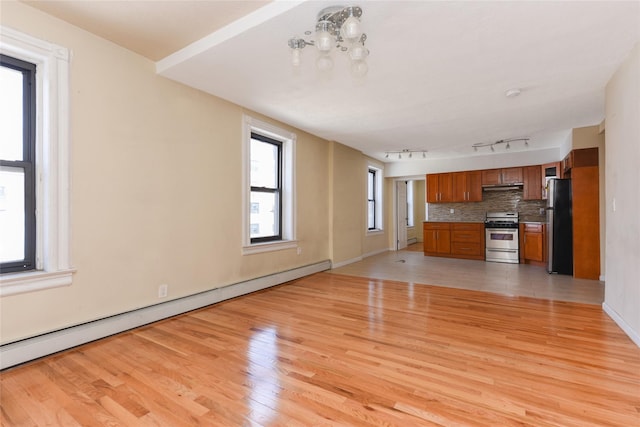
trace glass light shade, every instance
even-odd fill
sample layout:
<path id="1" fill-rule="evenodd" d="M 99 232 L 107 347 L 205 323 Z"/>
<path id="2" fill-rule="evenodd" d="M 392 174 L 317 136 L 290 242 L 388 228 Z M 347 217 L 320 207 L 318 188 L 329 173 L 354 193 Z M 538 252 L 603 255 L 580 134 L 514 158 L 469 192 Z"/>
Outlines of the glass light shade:
<path id="1" fill-rule="evenodd" d="M 333 67 L 334 63 L 332 58 L 328 55 L 319 55 L 316 61 L 316 65 L 317 69 L 324 72 L 326 71 L 330 71 Z"/>
<path id="2" fill-rule="evenodd" d="M 349 55 L 351 59 L 355 61 L 362 60 L 366 59 L 369 53 L 368 49 L 366 49 L 363 45 L 358 43 L 353 46 L 349 49 Z"/>
<path id="3" fill-rule="evenodd" d="M 333 45 L 333 38 L 328 31 L 317 31 L 316 34 L 316 40 L 315 44 L 317 49 L 321 52 L 328 52 L 332 49 Z"/>
<path id="4" fill-rule="evenodd" d="M 359 19 L 354 16 L 351 16 L 345 20 L 340 30 L 341 35 L 344 40 L 349 43 L 356 43 L 360 38 L 362 34 L 361 24 Z"/>
<path id="5" fill-rule="evenodd" d="M 363 60 L 359 60 L 355 61 L 351 61 L 351 72 L 354 78 L 361 78 L 365 76 L 366 75 L 368 71 L 368 67 L 367 63 Z"/>
<path id="6" fill-rule="evenodd" d="M 295 68 L 296 67 L 300 66 L 301 62 L 301 50 L 299 49 L 292 49 L 291 53 L 292 55 L 292 64 Z"/>

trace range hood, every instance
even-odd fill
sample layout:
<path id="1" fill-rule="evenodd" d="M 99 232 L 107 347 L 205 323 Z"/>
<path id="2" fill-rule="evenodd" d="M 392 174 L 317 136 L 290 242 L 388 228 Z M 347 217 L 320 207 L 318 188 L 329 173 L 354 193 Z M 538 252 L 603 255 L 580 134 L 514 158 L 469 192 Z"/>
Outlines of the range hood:
<path id="1" fill-rule="evenodd" d="M 482 185 L 482 190 L 485 191 L 499 191 L 518 190 L 522 190 L 524 185 L 523 183 L 511 183 L 509 184 L 498 184 L 486 185 Z"/>

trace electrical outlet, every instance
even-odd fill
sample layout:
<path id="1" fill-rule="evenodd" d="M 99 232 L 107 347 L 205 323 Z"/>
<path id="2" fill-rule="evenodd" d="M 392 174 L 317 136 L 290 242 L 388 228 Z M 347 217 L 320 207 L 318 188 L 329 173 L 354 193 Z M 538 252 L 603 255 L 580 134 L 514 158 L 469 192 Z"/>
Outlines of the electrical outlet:
<path id="1" fill-rule="evenodd" d="M 450 210 L 450 214 L 453 214 L 455 211 L 452 207 Z"/>
<path id="2" fill-rule="evenodd" d="M 302 253 L 302 249 L 301 247 L 297 247 L 297 255 L 300 255 Z"/>
<path id="3" fill-rule="evenodd" d="M 163 298 L 167 297 L 168 293 L 168 285 L 166 284 L 161 284 L 158 288 L 158 298 Z"/>

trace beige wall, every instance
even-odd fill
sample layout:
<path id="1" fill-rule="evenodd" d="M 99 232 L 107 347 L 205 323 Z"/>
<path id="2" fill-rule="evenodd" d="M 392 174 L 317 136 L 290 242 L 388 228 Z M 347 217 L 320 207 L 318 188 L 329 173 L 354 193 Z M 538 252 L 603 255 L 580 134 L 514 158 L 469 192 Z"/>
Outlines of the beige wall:
<path id="1" fill-rule="evenodd" d="M 243 110 L 238 106 L 155 75 L 154 63 L 113 44 L 17 2 L 2 2 L 2 25 L 69 48 L 72 52 L 70 89 L 72 253 L 76 272 L 71 286 L 1 298 L 1 338 L 4 343 L 158 303 L 157 290 L 161 283 L 169 284 L 169 299 L 189 295 L 225 285 L 329 259 L 329 142 L 258 116 L 297 134 L 296 161 L 297 235 L 303 252 L 298 256 L 295 249 L 243 256 L 241 252 L 242 167 L 241 140 Z M 358 169 L 364 157 L 355 151 L 340 167 Z M 354 239 L 357 252 L 361 241 L 359 233 Z"/>
<path id="2" fill-rule="evenodd" d="M 617 321 L 636 342 L 640 346 L 640 173 L 640 44 L 637 44 L 626 60 L 616 72 L 606 86 L 606 213 L 606 266 L 605 307 L 617 317 Z M 616 209 L 612 209 L 615 201 Z"/>
<path id="3" fill-rule="evenodd" d="M 571 150 L 597 147 L 599 156 L 599 220 L 600 242 L 600 274 L 603 279 L 605 275 L 606 239 L 606 222 L 605 195 L 606 191 L 605 180 L 606 171 L 605 154 L 605 135 L 601 131 L 600 126 L 590 126 L 588 127 L 576 128 L 572 130 L 571 139 Z"/>
<path id="4" fill-rule="evenodd" d="M 332 172 L 331 181 L 332 213 L 331 223 L 332 231 L 332 252 L 331 257 L 334 263 L 341 263 L 361 257 L 363 252 L 362 245 L 363 230 L 365 230 L 366 164 L 365 159 L 360 152 L 339 143 L 331 142 L 331 151 Z"/>

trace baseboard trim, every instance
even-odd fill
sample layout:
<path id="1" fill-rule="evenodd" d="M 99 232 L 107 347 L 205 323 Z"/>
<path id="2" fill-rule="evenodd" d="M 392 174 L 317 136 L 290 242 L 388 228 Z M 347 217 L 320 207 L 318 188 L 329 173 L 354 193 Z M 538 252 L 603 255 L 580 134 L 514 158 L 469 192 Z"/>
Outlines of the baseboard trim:
<path id="1" fill-rule="evenodd" d="M 603 301 L 602 307 L 605 312 L 629 337 L 639 348 L 640 346 L 640 334 L 633 329 L 617 312 L 604 302 Z"/>
<path id="2" fill-rule="evenodd" d="M 214 289 L 193 295 L 142 308 L 86 323 L 0 346 L 0 369 L 4 369 L 112 335 L 226 300 L 251 293 L 319 272 L 331 269 L 331 262 L 326 260 L 321 262 L 261 277 Z"/>
<path id="3" fill-rule="evenodd" d="M 377 255 L 379 254 L 388 252 L 388 250 L 389 249 L 385 248 L 383 249 L 382 249 L 364 254 L 363 253 L 362 259 Z"/>
<path id="4" fill-rule="evenodd" d="M 341 267 L 360 261 L 362 261 L 363 257 L 361 256 L 354 258 L 336 263 L 332 263 L 332 267 L 330 268 L 335 269 Z"/>

